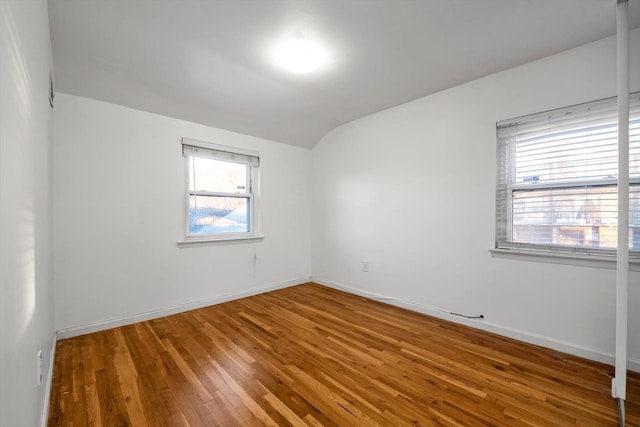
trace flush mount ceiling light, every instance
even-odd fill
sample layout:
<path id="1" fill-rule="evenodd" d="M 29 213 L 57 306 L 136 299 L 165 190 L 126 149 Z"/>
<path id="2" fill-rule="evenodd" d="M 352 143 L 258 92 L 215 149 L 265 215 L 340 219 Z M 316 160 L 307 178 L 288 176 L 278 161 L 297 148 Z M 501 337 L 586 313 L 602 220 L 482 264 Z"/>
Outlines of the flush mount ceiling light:
<path id="1" fill-rule="evenodd" d="M 276 63 L 280 66 L 294 73 L 301 74 L 306 74 L 314 71 L 322 67 L 327 61 L 327 56 L 325 50 L 318 44 L 298 33 L 295 37 L 284 40 L 274 49 L 273 56 Z"/>

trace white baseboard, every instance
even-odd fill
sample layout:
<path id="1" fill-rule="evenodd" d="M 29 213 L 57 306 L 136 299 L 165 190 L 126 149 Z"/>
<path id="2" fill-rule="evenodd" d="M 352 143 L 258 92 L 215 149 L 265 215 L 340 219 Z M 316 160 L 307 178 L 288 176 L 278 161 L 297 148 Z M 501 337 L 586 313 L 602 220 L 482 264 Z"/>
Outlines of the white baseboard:
<path id="1" fill-rule="evenodd" d="M 311 277 L 305 277 L 294 280 L 253 288 L 239 292 L 219 296 L 190 303 L 167 307 L 142 313 L 96 322 L 70 328 L 62 329 L 57 331 L 57 339 L 64 339 L 109 329 L 179 313 L 226 302 L 297 285 L 311 281 Z"/>
<path id="2" fill-rule="evenodd" d="M 333 281 L 313 277 L 312 281 L 319 284 L 349 293 L 421 313 L 468 326 L 521 341 L 592 360 L 608 364 L 614 366 L 615 359 L 613 355 L 599 352 L 568 342 L 525 331 L 520 330 L 497 324 L 480 319 L 468 319 L 453 315 L 448 311 L 396 298 L 389 297 L 375 293 L 339 284 Z M 628 370 L 640 373 L 640 360 L 628 359 Z"/>
<path id="3" fill-rule="evenodd" d="M 50 353 L 48 369 L 45 385 L 44 394 L 43 408 L 41 412 L 42 414 L 41 423 L 41 427 L 47 427 L 48 418 L 50 402 L 52 385 L 52 380 L 54 368 L 55 356 L 57 340 L 57 334 L 54 332 L 53 337 L 52 347 Z"/>

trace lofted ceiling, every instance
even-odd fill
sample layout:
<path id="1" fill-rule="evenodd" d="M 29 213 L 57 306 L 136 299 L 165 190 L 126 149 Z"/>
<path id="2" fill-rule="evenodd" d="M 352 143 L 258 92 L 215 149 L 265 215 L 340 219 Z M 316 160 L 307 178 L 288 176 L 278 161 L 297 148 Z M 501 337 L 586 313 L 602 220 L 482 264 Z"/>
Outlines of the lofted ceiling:
<path id="1" fill-rule="evenodd" d="M 311 147 L 329 131 L 339 125 L 380 110 L 615 34 L 615 0 L 127 0 L 48 0 L 57 91 L 95 99 L 303 147 Z M 278 39 L 300 33 L 323 44 L 330 58 L 326 67 L 308 75 L 291 74 L 274 65 L 269 53 Z M 631 28 L 640 26 L 640 0 L 630 0 Z"/>

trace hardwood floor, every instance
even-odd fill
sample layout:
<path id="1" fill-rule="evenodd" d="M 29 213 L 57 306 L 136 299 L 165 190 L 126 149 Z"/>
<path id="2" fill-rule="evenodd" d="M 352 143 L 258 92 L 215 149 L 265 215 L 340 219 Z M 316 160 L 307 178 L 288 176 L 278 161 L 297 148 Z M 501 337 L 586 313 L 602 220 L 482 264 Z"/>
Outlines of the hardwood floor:
<path id="1" fill-rule="evenodd" d="M 185 313 L 60 341 L 57 345 L 48 426 L 353 426 L 456 425 L 617 426 L 617 405 L 610 395 L 612 367 L 512 340 L 312 284 L 306 284 Z M 628 388 L 627 426 L 640 426 L 640 374 L 631 374 Z"/>

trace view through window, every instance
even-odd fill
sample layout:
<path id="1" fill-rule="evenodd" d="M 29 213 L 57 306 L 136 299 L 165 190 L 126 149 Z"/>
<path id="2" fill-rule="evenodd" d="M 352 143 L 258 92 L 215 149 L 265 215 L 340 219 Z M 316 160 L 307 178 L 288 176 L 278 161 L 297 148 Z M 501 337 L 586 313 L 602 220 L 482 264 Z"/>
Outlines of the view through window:
<path id="1" fill-rule="evenodd" d="M 256 183 L 259 160 L 257 156 L 237 152 L 228 147 L 222 149 L 191 145 L 183 143 L 183 154 L 186 162 L 187 200 L 187 236 L 200 237 L 231 236 L 235 235 L 249 237 L 254 233 L 256 227 L 257 203 Z"/>
<path id="2" fill-rule="evenodd" d="M 617 244 L 617 107 L 615 97 L 590 103 L 500 122 L 497 125 L 498 147 L 498 166 L 496 246 L 500 248 L 517 246 L 585 251 L 615 249 Z M 630 134 L 630 248 L 640 251 L 640 92 L 631 95 Z"/>

